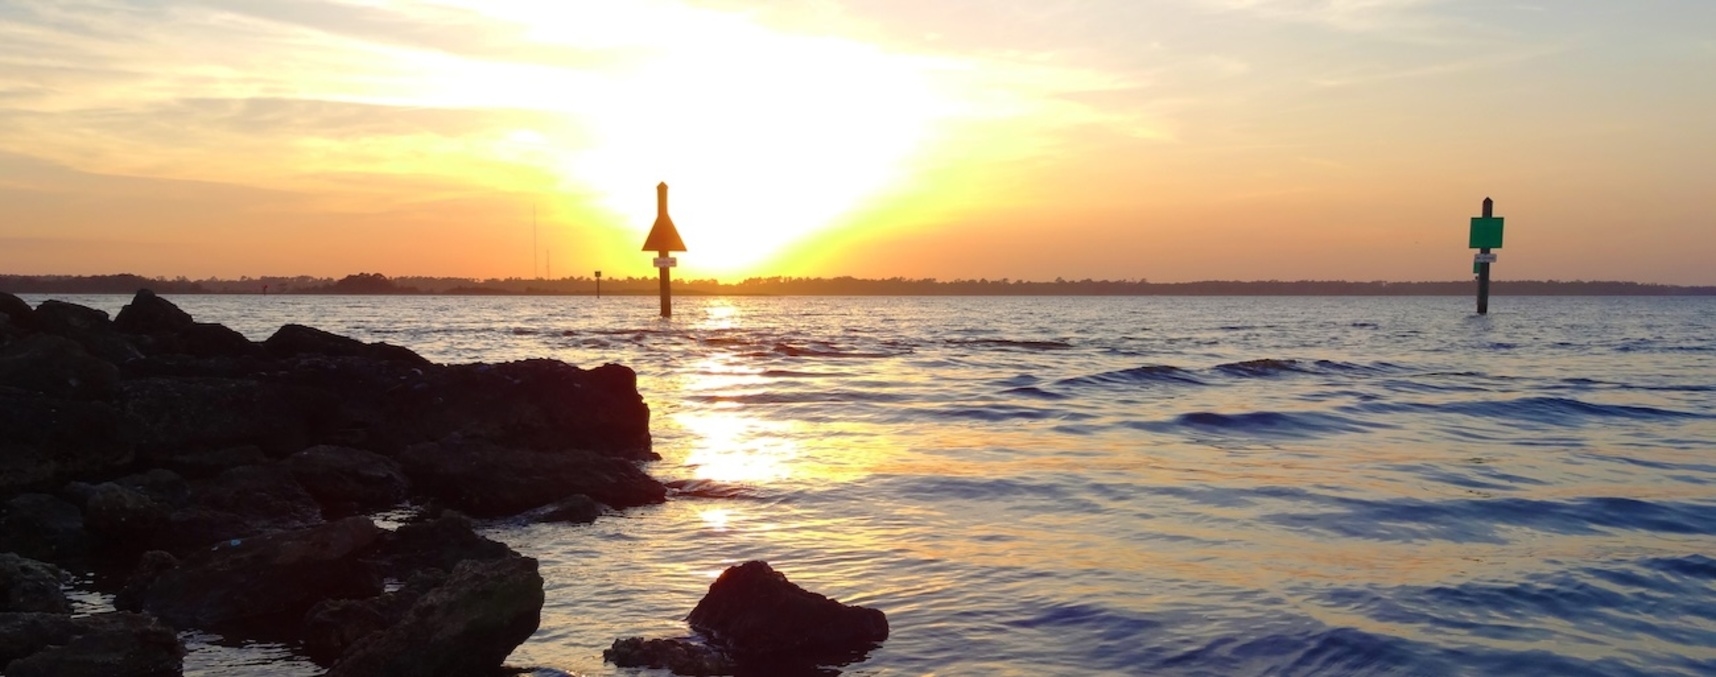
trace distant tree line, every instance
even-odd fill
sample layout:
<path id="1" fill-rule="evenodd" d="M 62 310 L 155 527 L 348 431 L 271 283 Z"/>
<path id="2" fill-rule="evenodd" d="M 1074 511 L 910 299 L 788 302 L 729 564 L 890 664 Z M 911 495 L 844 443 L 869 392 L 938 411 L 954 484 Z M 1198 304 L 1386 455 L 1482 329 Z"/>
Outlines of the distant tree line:
<path id="1" fill-rule="evenodd" d="M 1420 282 L 1284 281 L 1214 281 L 1155 283 L 1144 280 L 1064 280 L 1042 281 L 971 279 L 944 281 L 931 278 L 779 277 L 753 277 L 733 284 L 710 279 L 674 281 L 674 293 L 692 295 L 869 296 L 1028 296 L 1032 295 L 1131 296 L 1466 296 L 1474 293 L 1473 281 Z M 557 295 L 588 295 L 596 292 L 597 280 L 585 277 L 546 279 L 508 278 L 390 277 L 377 273 L 358 273 L 338 279 L 305 276 L 191 280 L 184 278 L 148 278 L 136 275 L 50 276 L 0 275 L 0 291 L 15 293 L 103 293 L 130 294 L 143 287 L 165 294 L 233 293 L 342 294 Z M 1616 281 L 1503 281 L 1493 283 L 1492 294 L 1506 296 L 1716 296 L 1716 286 L 1682 286 Z M 631 295 L 658 293 L 658 280 L 652 276 L 600 279 L 602 294 Z"/>

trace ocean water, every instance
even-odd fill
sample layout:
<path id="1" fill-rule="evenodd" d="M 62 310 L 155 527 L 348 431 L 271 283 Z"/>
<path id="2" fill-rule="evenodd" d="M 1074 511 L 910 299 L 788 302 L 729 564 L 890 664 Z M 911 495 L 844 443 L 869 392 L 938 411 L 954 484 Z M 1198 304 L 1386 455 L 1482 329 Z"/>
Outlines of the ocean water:
<path id="1" fill-rule="evenodd" d="M 541 561 L 548 594 L 540 629 L 509 661 L 587 676 L 633 674 L 602 663 L 600 651 L 621 635 L 682 636 L 683 619 L 723 567 L 762 558 L 805 588 L 886 611 L 893 636 L 864 661 L 839 668 L 846 675 L 1716 675 L 1716 298 L 1494 298 L 1491 316 L 1475 317 L 1468 298 L 678 298 L 673 320 L 658 319 L 653 298 L 256 297 L 186 296 L 171 299 L 196 316 L 262 339 L 286 321 L 408 346 L 437 361 L 499 361 L 546 356 L 589 367 L 612 361 L 633 367 L 653 412 L 657 478 L 692 481 L 695 493 L 581 526 L 486 523 L 486 533 Z M 192 634 L 188 675 L 317 675 L 285 647 Z M 125 297 L 67 297 L 115 313 Z"/>

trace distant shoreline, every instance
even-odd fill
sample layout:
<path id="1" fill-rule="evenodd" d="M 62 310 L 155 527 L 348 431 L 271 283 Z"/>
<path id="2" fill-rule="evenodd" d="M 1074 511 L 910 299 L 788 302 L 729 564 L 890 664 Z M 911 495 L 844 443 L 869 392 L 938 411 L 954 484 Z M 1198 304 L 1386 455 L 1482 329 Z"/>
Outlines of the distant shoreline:
<path id="1" fill-rule="evenodd" d="M 1411 282 L 1291 281 L 1214 281 L 1154 283 L 1143 280 L 1058 280 L 1053 281 L 890 279 L 768 277 L 727 284 L 712 280 L 676 280 L 673 294 L 685 296 L 1469 296 L 1475 293 L 1474 281 Z M 598 281 L 590 278 L 530 279 L 488 279 L 410 277 L 390 278 L 377 274 L 357 274 L 338 279 L 302 276 L 228 280 L 217 279 L 153 278 L 127 274 L 90 276 L 47 275 L 35 276 L 0 274 L 0 291 L 18 294 L 132 294 L 145 287 L 161 294 L 515 296 L 595 296 Z M 1716 286 L 1684 286 L 1615 281 L 1503 281 L 1494 282 L 1491 293 L 1497 296 L 1716 296 Z M 601 296 L 654 296 L 659 290 L 657 279 L 633 277 L 599 280 Z"/>

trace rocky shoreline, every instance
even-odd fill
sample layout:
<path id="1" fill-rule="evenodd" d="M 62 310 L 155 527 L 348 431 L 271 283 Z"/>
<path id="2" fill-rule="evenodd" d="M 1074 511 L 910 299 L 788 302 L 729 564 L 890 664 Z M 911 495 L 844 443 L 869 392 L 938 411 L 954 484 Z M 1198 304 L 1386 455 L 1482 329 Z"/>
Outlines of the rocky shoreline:
<path id="1" fill-rule="evenodd" d="M 651 450 L 648 412 L 631 369 L 612 363 L 588 370 L 551 360 L 459 365 L 436 365 L 404 347 L 361 341 L 290 323 L 259 343 L 219 324 L 199 322 L 168 301 L 144 289 L 111 320 L 104 311 L 52 300 L 34 306 L 0 292 L 0 667 L 6 675 L 180 676 L 184 651 L 175 631 L 193 628 L 292 643 L 334 675 L 501 675 L 504 658 L 537 630 L 544 598 L 537 562 L 475 532 L 471 519 L 520 515 L 535 520 L 589 522 L 606 512 L 665 501 L 669 490 L 638 466 L 659 457 Z M 74 573 L 113 596 L 115 611 L 74 615 L 61 585 Z M 795 656 L 795 639 L 778 652 L 753 640 L 732 645 L 707 627 L 711 665 L 735 666 L 723 656 Z M 859 631 L 823 630 L 851 640 L 839 648 L 850 660 L 887 635 L 880 612 L 862 609 Z M 749 595 L 802 607 L 811 596 L 833 605 L 817 612 L 839 617 L 839 604 L 798 589 L 771 570 L 756 580 L 790 591 L 770 594 L 752 584 Z M 781 610 L 726 601 L 728 623 Z M 378 526 L 372 517 L 387 510 L 406 515 L 395 530 Z"/>

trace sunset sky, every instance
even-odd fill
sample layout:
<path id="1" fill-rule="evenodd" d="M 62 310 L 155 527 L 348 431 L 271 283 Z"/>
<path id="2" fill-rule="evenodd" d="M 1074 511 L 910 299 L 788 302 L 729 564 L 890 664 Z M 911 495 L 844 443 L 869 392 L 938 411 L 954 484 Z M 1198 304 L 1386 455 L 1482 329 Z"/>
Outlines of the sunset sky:
<path id="1" fill-rule="evenodd" d="M 689 247 L 676 276 L 737 281 L 751 275 L 976 278 L 1455 280 L 1470 276 L 1466 224 L 1489 195 L 1509 228 L 1495 277 L 1716 284 L 1716 2 L 1706 0 L 809 0 L 801 1 L 345 0 L 0 0 L 0 273 L 135 273 L 154 276 L 339 275 L 356 272 L 484 277 L 653 275 L 641 242 L 654 217 L 656 182 L 671 185 L 672 215 Z"/>

